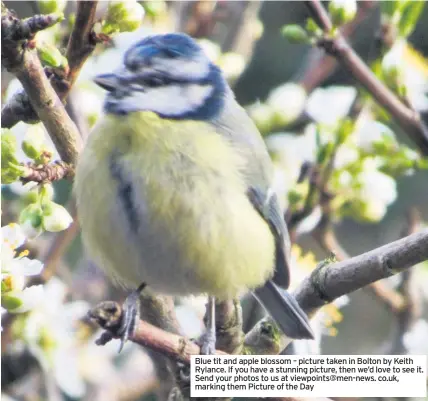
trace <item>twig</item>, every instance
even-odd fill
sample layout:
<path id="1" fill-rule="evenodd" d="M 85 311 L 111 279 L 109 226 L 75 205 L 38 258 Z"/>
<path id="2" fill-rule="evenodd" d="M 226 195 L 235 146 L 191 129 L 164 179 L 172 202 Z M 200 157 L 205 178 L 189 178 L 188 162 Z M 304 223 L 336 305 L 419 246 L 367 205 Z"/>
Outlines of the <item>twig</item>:
<path id="1" fill-rule="evenodd" d="M 40 183 L 57 181 L 66 178 L 66 179 L 74 177 L 74 168 L 73 166 L 61 161 L 57 161 L 51 164 L 35 165 L 34 163 L 30 163 L 24 166 L 25 170 L 23 174 L 20 179 L 23 183 L 27 183 L 32 181 Z"/>
<path id="2" fill-rule="evenodd" d="M 66 55 L 70 69 L 67 78 L 67 82 L 68 86 L 65 90 L 60 92 L 60 96 L 62 100 L 66 99 L 72 86 L 75 82 L 82 67 L 95 48 L 97 42 L 95 34 L 92 29 L 95 21 L 95 15 L 98 1 L 79 1 L 77 4 L 77 10 L 75 23 L 68 43 Z M 54 86 L 57 90 L 59 87 L 55 86 L 55 81 L 53 82 Z"/>
<path id="3" fill-rule="evenodd" d="M 302 78 L 298 80 L 308 93 L 309 93 L 318 86 L 334 72 L 338 65 L 337 59 L 317 48 L 312 48 L 308 54 L 306 63 L 307 67 L 303 74 Z M 344 38 L 350 38 L 356 30 L 367 17 L 369 13 L 373 8 L 376 3 L 368 0 L 359 3 L 359 5 L 356 17 L 351 21 L 341 27 L 340 32 Z"/>
<path id="4" fill-rule="evenodd" d="M 327 53 L 337 58 L 349 71 L 358 82 L 368 90 L 378 103 L 384 107 L 393 117 L 405 132 L 418 147 L 423 154 L 428 155 L 428 128 L 423 122 L 419 114 L 402 103 L 396 95 L 381 82 L 361 59 L 349 45 L 342 35 L 338 32 L 334 36 L 331 33 L 333 27 L 329 16 L 319 0 L 310 0 L 304 2 L 325 33 L 324 37 L 318 41 L 318 46 L 322 47 Z"/>
<path id="5" fill-rule="evenodd" d="M 338 242 L 331 224 L 329 211 L 327 210 L 329 205 L 323 206 L 323 214 L 319 223 L 312 234 L 326 253 L 333 253 L 338 261 L 344 261 L 350 257 Z M 395 290 L 386 286 L 383 281 L 377 281 L 370 284 L 368 287 L 378 298 L 382 302 L 396 314 L 403 307 L 404 301 L 402 296 Z"/>
<path id="6" fill-rule="evenodd" d="M 191 355 L 200 355 L 200 346 L 182 336 L 168 332 L 142 320 L 140 320 L 135 332 L 130 338 L 131 341 L 165 355 L 177 361 L 189 364 Z M 122 309 L 120 305 L 111 301 L 107 301 L 99 304 L 88 313 L 89 317 L 97 322 L 103 328 L 107 330 L 101 338 L 96 343 L 102 345 L 114 338 L 120 337 L 115 332 L 120 325 L 122 317 Z M 219 355 L 224 355 L 225 353 L 221 351 L 215 351 Z"/>
<path id="7" fill-rule="evenodd" d="M 20 36 L 28 20 L 23 22 L 17 18 L 4 7 L 2 7 L 2 63 L 11 72 L 15 74 L 22 84 L 35 111 L 47 129 L 63 161 L 67 163 L 74 163 L 82 146 L 82 140 L 75 125 L 66 112 L 61 102 L 46 76 L 35 50 L 31 49 L 27 40 L 28 34 Z"/>
<path id="8" fill-rule="evenodd" d="M 294 293 L 296 299 L 303 310 L 311 317 L 323 306 L 344 295 L 348 294 L 366 286 L 378 280 L 389 277 L 428 259 L 428 230 L 424 230 L 355 257 L 315 269 L 310 276 L 305 279 Z M 287 346 L 292 340 L 282 335 L 277 341 Z M 270 317 L 266 317 L 260 321 L 269 324 L 275 324 Z M 246 340 L 251 334 L 252 330 L 246 336 Z"/>
<path id="9" fill-rule="evenodd" d="M 313 314 L 322 306 L 343 295 L 350 293 L 375 281 L 389 277 L 428 259 L 428 230 L 426 229 L 368 252 L 314 271 L 311 276 L 304 280 L 295 293 L 297 300 L 306 313 Z"/>
<path id="10" fill-rule="evenodd" d="M 77 78 L 80 71 L 83 65 L 94 49 L 98 40 L 92 30 L 95 19 L 95 13 L 98 1 L 79 1 L 77 4 L 77 10 L 76 21 L 71 34 L 68 45 L 66 55 L 68 62 L 68 68 L 66 74 L 61 74 L 61 76 L 53 75 L 51 81 L 52 86 L 57 93 L 62 102 L 64 102 Z M 11 128 L 20 121 L 30 123 L 34 123 L 38 121 L 38 117 L 31 104 L 27 93 L 21 92 L 14 95 L 11 100 L 2 110 L 2 127 Z"/>
<path id="11" fill-rule="evenodd" d="M 318 268 L 307 278 L 303 282 L 294 294 L 301 307 L 309 316 L 313 316 L 321 307 L 341 296 L 357 290 L 375 281 L 389 277 L 423 261 L 428 260 L 428 230 L 424 230 L 371 251 L 347 260 Z M 199 354 L 200 350 L 199 346 L 180 336 L 165 331 L 140 320 L 137 331 L 131 340 L 141 345 L 149 347 L 178 361 L 188 363 L 191 355 Z M 274 350 L 278 352 L 292 341 L 284 336 L 278 334 L 275 324 L 270 317 L 265 317 L 245 336 L 245 343 L 254 350 Z M 117 336 L 117 332 L 121 319 L 121 306 L 114 302 L 108 301 L 97 306 L 89 312 L 91 318 L 95 319 L 106 331 L 101 343 L 106 342 Z M 225 354 L 218 350 L 217 354 Z M 261 334 L 268 336 L 262 338 Z"/>

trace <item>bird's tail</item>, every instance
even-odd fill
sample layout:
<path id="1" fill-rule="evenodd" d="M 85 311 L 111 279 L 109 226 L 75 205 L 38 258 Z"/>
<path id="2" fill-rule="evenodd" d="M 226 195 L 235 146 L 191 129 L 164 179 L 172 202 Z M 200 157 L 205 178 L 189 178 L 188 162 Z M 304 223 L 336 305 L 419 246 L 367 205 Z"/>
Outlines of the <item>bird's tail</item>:
<path id="1" fill-rule="evenodd" d="M 278 287 L 269 279 L 264 286 L 256 289 L 253 293 L 255 297 L 264 307 L 287 337 L 294 339 L 314 339 L 314 334 L 310 326 L 308 317 L 298 304 L 294 297 L 286 291 Z"/>

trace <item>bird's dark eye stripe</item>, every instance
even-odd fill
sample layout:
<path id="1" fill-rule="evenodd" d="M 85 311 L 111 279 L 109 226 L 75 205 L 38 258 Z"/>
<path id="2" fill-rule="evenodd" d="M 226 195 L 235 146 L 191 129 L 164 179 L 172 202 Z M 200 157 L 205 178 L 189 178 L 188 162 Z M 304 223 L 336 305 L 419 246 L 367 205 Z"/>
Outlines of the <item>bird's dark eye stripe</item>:
<path id="1" fill-rule="evenodd" d="M 169 82 L 166 81 L 165 78 L 161 77 L 153 76 L 155 77 L 151 77 L 144 80 L 144 84 L 145 84 L 150 87 L 157 87 L 165 85 L 169 83 Z"/>

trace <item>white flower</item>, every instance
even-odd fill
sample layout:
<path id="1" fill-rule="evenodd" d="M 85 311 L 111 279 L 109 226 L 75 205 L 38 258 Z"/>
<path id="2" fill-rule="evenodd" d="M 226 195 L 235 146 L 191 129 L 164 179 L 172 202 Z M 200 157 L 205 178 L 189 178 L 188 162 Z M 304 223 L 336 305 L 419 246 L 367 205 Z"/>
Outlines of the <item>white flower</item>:
<path id="1" fill-rule="evenodd" d="M 334 166 L 336 169 L 340 169 L 345 167 L 348 165 L 353 163 L 358 160 L 359 156 L 359 154 L 356 148 L 346 143 L 338 147 L 335 157 L 334 162 Z"/>
<path id="2" fill-rule="evenodd" d="M 20 246 L 24 243 L 26 238 L 24 234 L 18 224 L 12 223 L 1 228 L 2 243 L 3 241 L 2 252 L 5 246 L 10 248 L 14 250 Z"/>
<path id="3" fill-rule="evenodd" d="M 19 291 L 12 291 L 7 294 L 8 297 L 12 297 L 19 298 L 22 303 L 22 305 L 16 308 L 8 311 L 11 313 L 22 313 L 27 312 L 31 310 L 36 307 L 41 302 L 44 295 L 44 290 L 43 285 L 34 285 L 23 289 L 23 290 Z"/>
<path id="4" fill-rule="evenodd" d="M 367 152 L 371 152 L 375 149 L 373 147 L 374 143 L 387 139 L 397 142 L 395 136 L 394 132 L 387 126 L 379 122 L 370 120 L 366 120 L 357 126 L 355 131 L 353 137 L 357 146 Z"/>
<path id="5" fill-rule="evenodd" d="M 397 197 L 396 183 L 394 179 L 387 175 L 373 168 L 371 161 L 367 160 L 363 165 L 365 170 L 359 174 L 358 178 L 361 185 L 360 190 L 360 195 L 363 200 L 370 200 L 374 198 L 387 205 L 389 205 L 395 201 Z"/>
<path id="6" fill-rule="evenodd" d="M 54 277 L 45 285 L 45 295 L 42 302 L 28 314 L 23 332 L 23 338 L 32 354 L 36 357 L 44 370 L 49 374 L 53 374 L 60 388 L 71 397 L 79 398 L 85 393 L 85 385 L 78 371 L 77 354 L 77 340 L 76 336 L 79 320 L 85 316 L 89 307 L 87 303 L 80 301 L 63 304 L 66 293 L 66 286 L 58 279 Z"/>
<path id="7" fill-rule="evenodd" d="M 360 199 L 364 202 L 365 206 L 364 214 L 367 219 L 371 221 L 378 221 L 383 218 L 389 205 L 394 202 L 397 196 L 396 180 L 385 174 L 380 172 L 376 169 L 377 165 L 375 160 L 366 159 L 363 164 L 363 171 L 356 177 L 360 185 L 359 192 Z"/>
<path id="8" fill-rule="evenodd" d="M 340 86 L 333 86 L 326 88 L 318 88 L 313 91 L 307 100 L 306 111 L 309 116 L 317 122 L 327 125 L 336 125 L 339 121 L 347 116 L 352 105 L 357 95 L 357 91 L 354 87 Z"/>
<path id="9" fill-rule="evenodd" d="M 34 259 L 32 260 L 26 257 L 27 251 L 16 256 L 16 249 L 24 243 L 25 237 L 19 225 L 15 224 L 10 224 L 1 228 L 2 239 L 1 260 L 2 299 L 3 306 L 10 312 L 15 313 L 25 312 L 33 308 L 40 302 L 43 295 L 43 286 L 39 285 L 25 288 L 26 277 L 40 274 L 43 264 L 39 261 Z"/>
<path id="10" fill-rule="evenodd" d="M 298 118 L 304 110 L 307 95 L 305 90 L 301 85 L 294 83 L 285 83 L 274 89 L 270 93 L 265 103 L 272 108 L 278 120 L 278 124 L 283 125 L 289 124 Z"/>

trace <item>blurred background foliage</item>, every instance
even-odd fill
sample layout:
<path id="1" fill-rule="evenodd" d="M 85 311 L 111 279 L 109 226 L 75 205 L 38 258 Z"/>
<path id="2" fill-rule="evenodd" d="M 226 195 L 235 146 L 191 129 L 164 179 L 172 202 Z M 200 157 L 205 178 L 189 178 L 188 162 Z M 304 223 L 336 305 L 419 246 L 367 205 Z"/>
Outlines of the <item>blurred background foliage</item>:
<path id="1" fill-rule="evenodd" d="M 111 70 L 120 63 L 123 52 L 135 41 L 153 32 L 184 31 L 197 38 L 208 54 L 223 70 L 241 104 L 245 106 L 265 137 L 277 171 L 275 183 L 283 204 L 293 240 L 294 271 L 292 275 L 293 287 L 333 250 L 338 258 L 360 254 L 414 231 L 428 220 L 428 162 L 394 121 L 377 105 L 348 72 L 313 45 L 317 31 L 306 21 L 310 16 L 303 2 L 198 1 L 194 2 L 99 2 L 94 31 L 110 38 L 97 47 L 85 65 L 67 103 L 67 109 L 85 136 L 101 113 L 103 92 L 90 81 L 93 76 Z M 80 321 L 89 306 L 103 299 L 122 299 L 125 293 L 111 287 L 100 271 L 85 258 L 76 225 L 62 206 L 75 218 L 71 197 L 71 183 L 65 180 L 30 191 L 16 181 L 23 172 L 19 163 L 31 161 L 41 163 L 59 158 L 41 124 L 31 126 L 21 123 L 2 133 L 2 183 L 2 204 L 2 226 L 16 221 L 25 229 L 23 234 L 10 227 L 2 233 L 5 238 L 13 238 L 13 251 L 20 252 L 26 237 L 36 239 L 25 242 L 26 253 L 21 255 L 21 275 L 49 277 L 40 300 L 29 312 L 21 314 L 6 313 L 3 317 L 2 384 L 6 392 L 17 399 L 147 400 L 164 399 L 169 387 L 155 373 L 149 354 L 128 343 L 123 354 L 116 356 L 116 343 L 102 348 L 94 346 L 94 328 Z M 427 320 L 428 266 L 418 266 L 410 276 L 395 277 L 379 287 L 361 290 L 323 309 L 315 321 L 319 336 L 317 343 L 295 342 L 294 353 L 379 354 L 383 352 L 427 353 L 428 324 Z M 340 25 L 352 46 L 383 82 L 421 114 L 422 119 L 428 124 L 428 6 L 404 14 L 411 1 L 388 2 L 364 1 Z M 75 1 L 6 1 L 5 5 L 23 19 L 37 13 L 64 12 L 65 20 L 36 35 L 39 56 L 46 67 L 57 71 L 68 67 L 63 53 L 74 21 Z M 202 329 L 203 300 L 196 298 L 177 302 L 176 312 L 186 335 L 196 336 Z M 10 312 L 18 312 L 24 301 L 23 286 L 2 268 L 2 306 Z M 19 88 L 18 80 L 2 69 L 2 101 L 4 105 Z M 394 293 L 412 304 L 411 323 L 403 328 Z M 244 299 L 244 328 L 249 329 L 261 315 L 250 299 Z M 44 262 L 44 267 L 25 261 L 26 256 Z M 332 234 L 326 244 L 318 235 Z M 42 282 L 31 277 L 32 288 Z M 328 183 L 314 183 L 321 175 Z M 9 256 L 9 261 L 18 259 L 16 253 Z"/>

